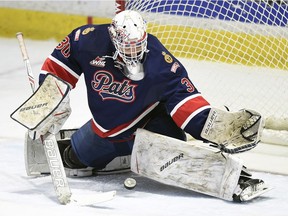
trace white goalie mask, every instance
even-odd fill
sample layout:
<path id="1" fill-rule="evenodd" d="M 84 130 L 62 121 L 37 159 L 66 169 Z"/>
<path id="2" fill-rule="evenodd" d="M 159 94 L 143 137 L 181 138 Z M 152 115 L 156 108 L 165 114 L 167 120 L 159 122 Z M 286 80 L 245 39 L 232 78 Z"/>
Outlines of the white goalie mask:
<path id="1" fill-rule="evenodd" d="M 140 80 L 144 78 L 144 73 L 142 63 L 145 53 L 148 52 L 147 47 L 147 42 L 146 23 L 138 12 L 134 11 L 127 10 L 121 12 L 114 17 L 111 24 L 108 28 L 111 39 L 116 49 L 116 56 L 118 55 L 122 58 L 124 65 L 124 75 L 133 80 Z"/>

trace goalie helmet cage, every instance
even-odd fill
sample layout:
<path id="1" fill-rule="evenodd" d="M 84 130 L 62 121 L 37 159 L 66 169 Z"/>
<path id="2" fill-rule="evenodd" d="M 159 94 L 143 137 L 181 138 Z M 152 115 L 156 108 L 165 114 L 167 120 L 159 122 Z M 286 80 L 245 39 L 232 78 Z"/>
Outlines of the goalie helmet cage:
<path id="1" fill-rule="evenodd" d="M 155 36 L 183 63 L 196 85 L 205 97 L 214 105 L 220 108 L 224 105 L 234 111 L 244 108 L 257 110 L 264 116 L 266 132 L 272 130 L 277 137 L 273 138 L 269 135 L 266 141 L 272 143 L 283 144 L 287 143 L 288 119 L 288 45 L 288 1 L 242 1 L 238 0 L 228 1 L 171 0 L 116 0 L 116 13 L 123 10 L 136 10 L 142 14 L 148 24 L 147 31 Z M 212 87 L 206 83 L 215 83 Z M 265 139 L 265 132 L 262 140 Z"/>

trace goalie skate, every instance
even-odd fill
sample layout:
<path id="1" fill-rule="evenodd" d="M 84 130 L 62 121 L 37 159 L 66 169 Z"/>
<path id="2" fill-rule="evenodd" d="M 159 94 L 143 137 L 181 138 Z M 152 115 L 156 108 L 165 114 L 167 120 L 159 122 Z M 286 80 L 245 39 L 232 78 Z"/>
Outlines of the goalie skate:
<path id="1" fill-rule="evenodd" d="M 73 169 L 65 167 L 65 172 L 68 177 L 85 177 L 99 175 L 104 175 L 121 173 L 130 172 L 130 160 L 131 156 L 129 155 L 125 156 L 118 157 L 113 160 L 104 168 L 99 170 L 100 169 L 95 169 L 91 167 L 84 168 L 78 169 Z"/>
<path id="2" fill-rule="evenodd" d="M 263 180 L 259 179 L 249 179 L 248 177 L 248 180 L 240 179 L 238 186 L 234 195 L 233 196 L 233 201 L 236 202 L 244 202 L 249 201 L 260 196 L 261 195 L 271 190 L 273 188 L 268 187 L 264 182 Z"/>

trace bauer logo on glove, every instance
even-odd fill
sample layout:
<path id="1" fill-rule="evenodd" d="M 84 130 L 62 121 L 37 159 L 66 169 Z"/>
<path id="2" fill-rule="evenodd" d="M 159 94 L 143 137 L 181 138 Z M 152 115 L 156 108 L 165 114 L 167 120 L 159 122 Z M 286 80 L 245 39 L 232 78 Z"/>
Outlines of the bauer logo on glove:
<path id="1" fill-rule="evenodd" d="M 25 127 L 29 130 L 29 135 L 32 139 L 36 139 L 48 132 L 55 134 L 60 130 L 69 116 L 71 112 L 69 101 L 69 96 L 70 88 L 68 84 L 60 79 L 51 74 L 48 74 L 42 84 L 28 100 L 27 100 L 18 108 L 11 114 L 11 118 L 19 123 Z"/>

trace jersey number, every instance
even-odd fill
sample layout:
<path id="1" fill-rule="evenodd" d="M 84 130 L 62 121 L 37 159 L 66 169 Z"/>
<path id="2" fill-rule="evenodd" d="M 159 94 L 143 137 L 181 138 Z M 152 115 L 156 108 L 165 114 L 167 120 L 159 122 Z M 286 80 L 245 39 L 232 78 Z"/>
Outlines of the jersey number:
<path id="1" fill-rule="evenodd" d="M 68 58 L 70 55 L 70 40 L 68 36 L 67 36 L 57 45 L 56 49 L 59 50 L 60 50 L 60 51 L 65 58 Z"/>
<path id="2" fill-rule="evenodd" d="M 190 92 L 190 93 L 194 91 L 195 89 L 193 85 L 190 80 L 186 78 L 182 78 L 181 80 L 181 84 L 183 84 L 187 87 L 187 91 Z"/>

